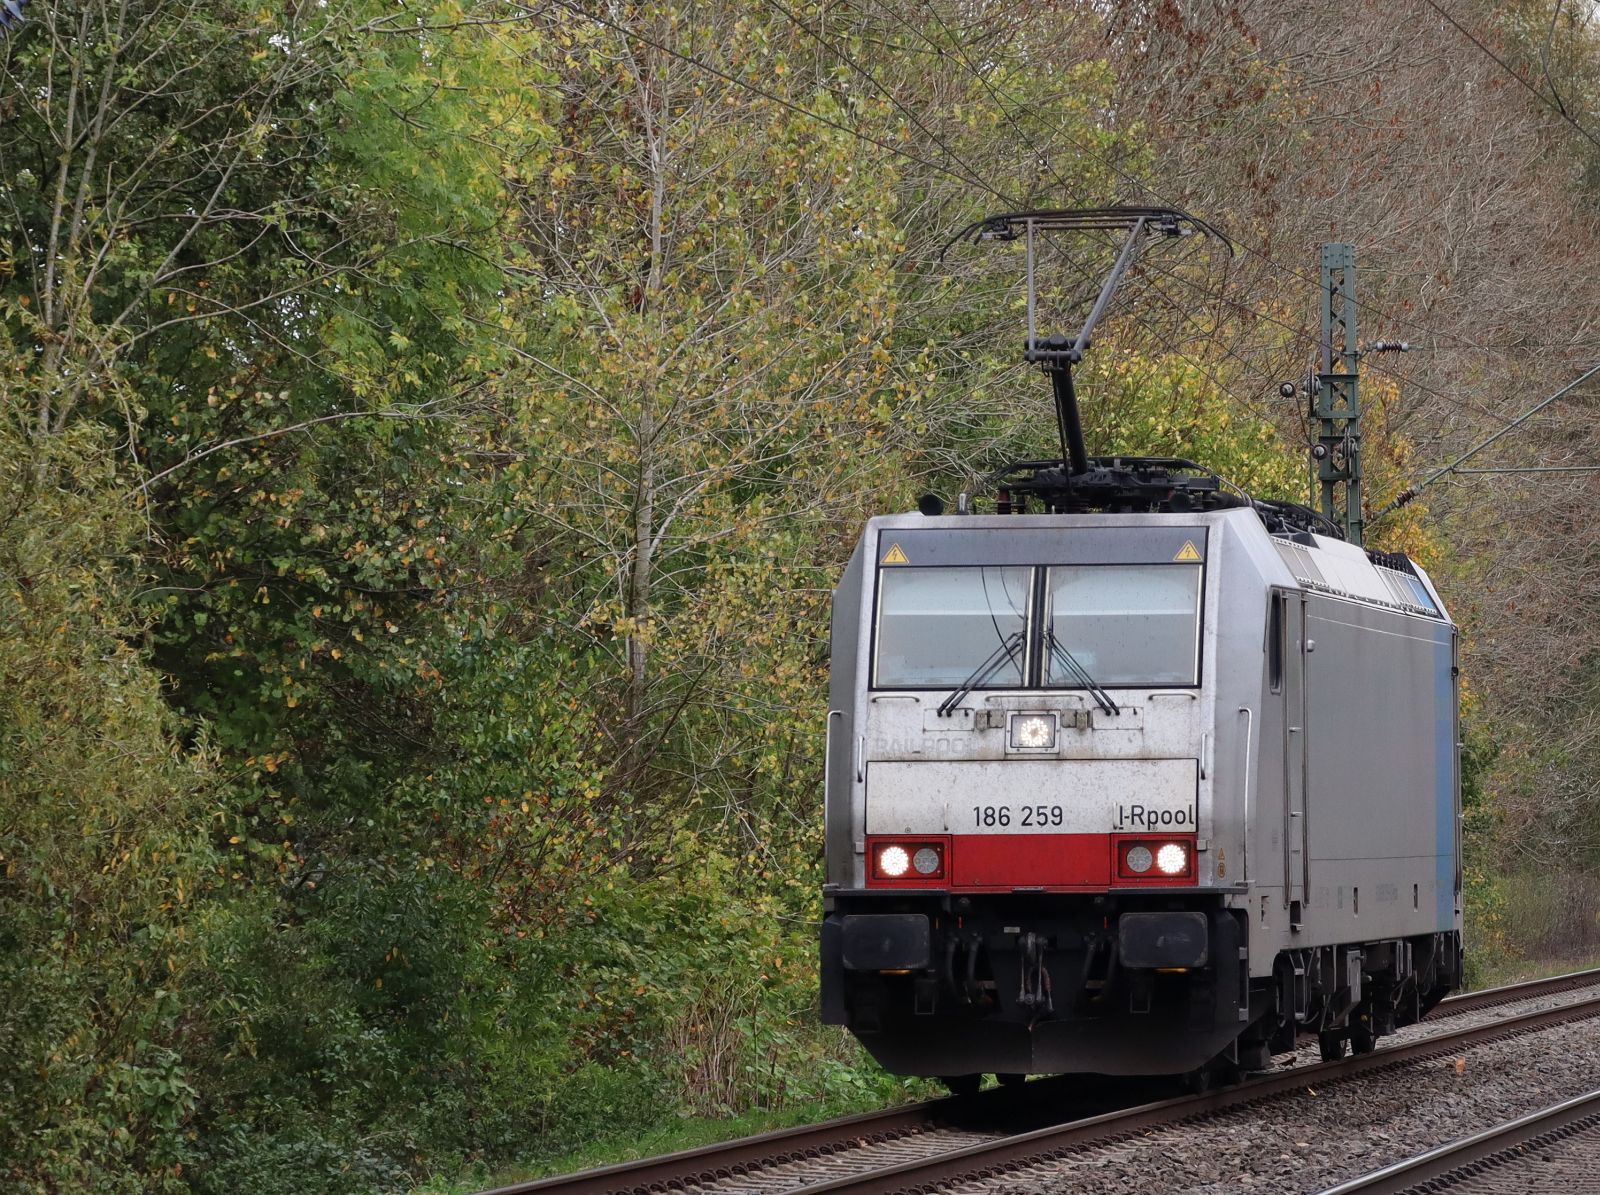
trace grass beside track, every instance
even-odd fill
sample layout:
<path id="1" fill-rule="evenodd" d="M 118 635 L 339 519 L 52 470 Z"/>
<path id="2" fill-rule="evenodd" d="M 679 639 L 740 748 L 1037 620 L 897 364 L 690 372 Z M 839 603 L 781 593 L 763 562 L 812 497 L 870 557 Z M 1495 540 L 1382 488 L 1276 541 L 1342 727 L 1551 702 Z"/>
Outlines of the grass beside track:
<path id="1" fill-rule="evenodd" d="M 1581 955 L 1572 958 L 1532 960 L 1520 958 L 1482 965 L 1477 974 L 1470 976 L 1477 981 L 1467 990 L 1476 991 L 1505 986 L 1600 967 L 1600 955 Z"/>

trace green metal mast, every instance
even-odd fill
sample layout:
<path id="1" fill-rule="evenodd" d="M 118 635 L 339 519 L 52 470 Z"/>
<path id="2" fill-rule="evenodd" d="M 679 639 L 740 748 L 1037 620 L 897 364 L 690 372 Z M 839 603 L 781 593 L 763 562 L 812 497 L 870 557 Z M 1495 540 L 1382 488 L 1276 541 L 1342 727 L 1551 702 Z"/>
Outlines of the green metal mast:
<path id="1" fill-rule="evenodd" d="M 1315 453 L 1315 480 L 1320 483 L 1320 508 L 1324 516 L 1344 527 L 1348 542 L 1359 546 L 1363 543 L 1362 480 L 1357 329 L 1354 246 L 1347 243 L 1326 243 L 1321 250 L 1321 299 L 1322 335 L 1314 414 L 1321 426 Z M 1342 513 L 1336 498 L 1339 485 L 1344 487 Z"/>

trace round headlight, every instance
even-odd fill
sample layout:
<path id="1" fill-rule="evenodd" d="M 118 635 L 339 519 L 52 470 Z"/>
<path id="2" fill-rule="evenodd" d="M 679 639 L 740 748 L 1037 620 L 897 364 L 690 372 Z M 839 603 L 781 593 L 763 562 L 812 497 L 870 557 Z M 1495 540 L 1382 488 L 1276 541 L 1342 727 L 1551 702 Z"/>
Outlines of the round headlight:
<path id="1" fill-rule="evenodd" d="M 1151 851 L 1143 845 L 1135 845 L 1128 850 L 1124 860 L 1128 870 L 1135 873 L 1143 873 L 1149 870 L 1153 862 L 1153 857 Z"/>
<path id="2" fill-rule="evenodd" d="M 1040 749 L 1052 747 L 1054 740 L 1054 718 L 1040 715 L 1031 715 L 1015 719 L 1012 729 L 1013 746 L 1026 749 Z"/>
<path id="3" fill-rule="evenodd" d="M 911 864 L 910 857 L 905 849 L 897 845 L 891 845 L 881 849 L 878 855 L 878 870 L 880 874 L 892 878 L 897 878 L 905 875 Z"/>
<path id="4" fill-rule="evenodd" d="M 919 874 L 926 876 L 935 874 L 939 870 L 941 862 L 939 852 L 931 847 L 924 847 L 917 850 L 912 860 L 912 865 Z"/>
<path id="5" fill-rule="evenodd" d="M 1184 845 L 1177 843 L 1167 843 L 1160 847 L 1156 857 L 1156 865 L 1162 873 L 1171 876 L 1182 874 L 1188 868 L 1188 852 Z"/>

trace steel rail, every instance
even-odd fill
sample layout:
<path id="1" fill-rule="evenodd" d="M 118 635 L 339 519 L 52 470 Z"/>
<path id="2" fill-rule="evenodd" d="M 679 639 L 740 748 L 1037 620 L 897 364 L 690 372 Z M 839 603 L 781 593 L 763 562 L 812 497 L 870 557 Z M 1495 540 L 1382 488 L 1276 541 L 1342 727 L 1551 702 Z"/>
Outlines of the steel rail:
<path id="1" fill-rule="evenodd" d="M 1263 1075 L 1217 1091 L 1153 1103 L 996 1140 L 797 1189 L 792 1195 L 919 1195 L 962 1183 L 988 1180 L 1004 1172 L 1070 1155 L 1090 1144 L 1100 1144 L 1318 1085 L 1564 1024 L 1600 1016 L 1600 995 L 1578 1002 L 1384 1048 L 1350 1058 Z"/>
<path id="2" fill-rule="evenodd" d="M 930 1129 L 944 1117 L 973 1104 L 953 1096 L 828 1120 L 810 1125 L 788 1128 L 644 1159 L 626 1161 L 570 1175 L 523 1182 L 486 1191 L 479 1195 L 534 1195 L 541 1192 L 557 1192 L 561 1195 L 612 1195 L 619 1191 L 669 1189 L 701 1182 L 710 1182 L 800 1159 L 819 1157 L 845 1149 L 892 1140 Z M 982 1095 L 1009 1094 L 1003 1090 Z"/>
<path id="3" fill-rule="evenodd" d="M 1552 995 L 1600 985 L 1600 968 L 1594 968 L 1455 995 L 1442 1000 L 1423 1020 L 1439 1019 L 1546 995 Z"/>
<path id="4" fill-rule="evenodd" d="M 1430 1192 L 1488 1169 L 1516 1163 L 1532 1148 L 1540 1148 L 1571 1134 L 1600 1126 L 1600 1089 L 1442 1146 L 1322 1191 L 1320 1195 L 1399 1195 L 1427 1183 Z"/>
<path id="5" fill-rule="evenodd" d="M 620 1191 L 664 1190 L 725 1179 L 792 1162 L 900 1139 L 936 1128 L 943 1122 L 1019 1098 L 1014 1088 L 985 1091 L 975 1100 L 949 1097 L 863 1113 L 646 1158 L 621 1162 L 573 1174 L 520 1182 L 483 1192 L 479 1195 L 612 1195 Z M 1600 985 L 1600 968 L 1449 997 L 1431 1011 L 1424 1024 L 1502 1004 Z M 1024 1090 L 1028 1104 L 1082 1095 L 1081 1081 L 1074 1086 L 1051 1078 L 1029 1082 Z"/>

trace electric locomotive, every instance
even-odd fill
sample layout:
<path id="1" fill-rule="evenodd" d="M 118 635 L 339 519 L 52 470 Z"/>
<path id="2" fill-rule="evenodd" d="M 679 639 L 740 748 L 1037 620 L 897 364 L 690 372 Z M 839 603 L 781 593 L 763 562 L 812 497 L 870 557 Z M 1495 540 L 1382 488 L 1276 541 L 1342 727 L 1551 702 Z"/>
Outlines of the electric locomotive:
<path id="1" fill-rule="evenodd" d="M 1363 550 L 1308 507 L 1250 500 L 1192 461 L 1087 457 L 1070 376 L 1118 279 L 1144 239 L 1185 226 L 1182 212 L 1111 208 L 1092 213 L 1016 213 L 987 224 L 992 239 L 1029 238 L 1029 355 L 1052 376 L 1063 457 L 1017 464 L 1000 479 L 994 511 L 975 514 L 970 502 L 871 519 L 834 594 L 825 792 L 827 879 L 821 935 L 822 1017 L 847 1027 L 889 1071 L 943 1077 L 957 1091 L 974 1089 L 983 1073 L 1189 1074 L 1204 1083 L 1259 1067 L 1314 1032 L 1326 1058 L 1371 1049 L 1375 1038 L 1419 1018 L 1458 982 L 1462 971 L 1457 631 L 1427 573 L 1403 555 Z M 1040 228 L 1127 227 L 1129 240 L 1084 329 L 1074 341 L 1033 335 L 1033 241 Z"/>

